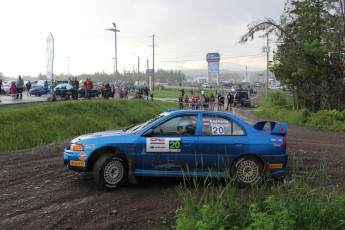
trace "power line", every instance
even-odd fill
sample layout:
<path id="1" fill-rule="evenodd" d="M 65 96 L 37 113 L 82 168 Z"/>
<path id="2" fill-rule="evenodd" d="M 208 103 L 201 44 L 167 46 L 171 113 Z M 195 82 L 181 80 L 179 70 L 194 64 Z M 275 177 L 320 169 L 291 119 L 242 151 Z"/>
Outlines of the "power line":
<path id="1" fill-rule="evenodd" d="M 228 59 L 242 58 L 257 57 L 262 57 L 265 55 L 261 54 L 256 54 L 252 55 L 246 55 L 240 56 L 226 57 L 222 57 L 221 60 Z M 196 59 L 183 59 L 179 60 L 163 61 L 159 61 L 163 63 L 168 62 L 179 62 L 196 61 L 202 61 L 206 59 L 204 58 L 200 58 Z"/>

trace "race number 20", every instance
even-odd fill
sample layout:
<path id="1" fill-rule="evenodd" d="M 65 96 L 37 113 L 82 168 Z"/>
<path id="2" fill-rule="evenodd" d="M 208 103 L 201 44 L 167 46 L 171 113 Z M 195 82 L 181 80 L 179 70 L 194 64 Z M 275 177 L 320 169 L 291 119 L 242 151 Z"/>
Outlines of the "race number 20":
<path id="1" fill-rule="evenodd" d="M 169 149 L 181 149 L 181 142 L 179 141 L 169 141 Z"/>
<path id="2" fill-rule="evenodd" d="M 224 127 L 220 126 L 213 126 L 212 129 L 212 134 L 215 135 L 220 135 L 224 134 Z"/>

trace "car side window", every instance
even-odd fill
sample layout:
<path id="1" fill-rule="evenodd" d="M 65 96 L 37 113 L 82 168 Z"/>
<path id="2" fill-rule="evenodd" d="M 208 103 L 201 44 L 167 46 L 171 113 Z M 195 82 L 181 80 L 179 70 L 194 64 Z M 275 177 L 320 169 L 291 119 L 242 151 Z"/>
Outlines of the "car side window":
<path id="1" fill-rule="evenodd" d="M 242 127 L 232 120 L 224 117 L 211 115 L 204 115 L 202 121 L 202 136 L 227 136 L 232 135 L 230 136 L 241 135 L 245 135 L 245 131 Z"/>
<path id="2" fill-rule="evenodd" d="M 195 115 L 191 115 L 187 116 L 181 116 L 175 117 L 161 124 L 153 129 L 153 136 L 191 136 L 195 135 L 195 133 L 197 122 L 197 116 Z"/>

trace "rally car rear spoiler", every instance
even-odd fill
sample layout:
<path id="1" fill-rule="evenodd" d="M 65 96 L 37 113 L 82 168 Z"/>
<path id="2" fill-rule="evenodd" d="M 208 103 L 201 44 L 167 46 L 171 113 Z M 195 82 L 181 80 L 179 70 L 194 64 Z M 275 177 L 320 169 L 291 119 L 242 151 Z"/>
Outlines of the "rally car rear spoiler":
<path id="1" fill-rule="evenodd" d="M 260 121 L 255 124 L 254 127 L 255 128 L 260 131 L 263 130 L 267 122 L 270 126 L 270 130 L 271 134 L 276 135 L 285 136 L 287 133 L 287 129 L 288 131 L 287 125 L 285 122 L 267 121 Z"/>

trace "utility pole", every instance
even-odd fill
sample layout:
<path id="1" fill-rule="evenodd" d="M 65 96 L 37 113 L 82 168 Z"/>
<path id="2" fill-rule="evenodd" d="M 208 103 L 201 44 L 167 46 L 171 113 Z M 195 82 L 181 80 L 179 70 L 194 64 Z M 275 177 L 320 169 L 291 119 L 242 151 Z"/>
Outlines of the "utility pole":
<path id="1" fill-rule="evenodd" d="M 152 68 L 152 90 L 154 91 L 155 80 L 154 75 L 155 77 L 155 70 L 154 66 L 155 62 L 154 57 L 155 59 L 155 44 L 154 40 L 155 36 L 154 34 L 152 35 L 153 41 L 153 57 L 152 61 L 153 59 Z"/>
<path id="2" fill-rule="evenodd" d="M 140 57 L 138 55 L 138 75 L 139 77 L 140 69 Z"/>
<path id="3" fill-rule="evenodd" d="M 116 25 L 114 22 L 112 23 L 114 28 L 110 28 L 106 29 L 106 30 L 114 32 L 115 36 L 115 62 L 114 79 L 115 94 L 114 96 L 116 99 L 120 97 L 119 96 L 117 92 L 117 80 L 118 82 L 117 75 L 118 73 L 117 68 L 118 70 L 117 63 L 117 59 L 118 61 L 117 56 L 117 32 L 119 32 L 121 31 L 116 29 Z"/>
<path id="4" fill-rule="evenodd" d="M 113 64 L 114 78 L 114 85 L 115 83 L 114 87 L 116 87 L 116 82 L 115 84 L 116 80 L 116 58 L 112 58 L 113 60 Z"/>
<path id="5" fill-rule="evenodd" d="M 149 61 L 147 58 L 147 72 L 146 70 L 147 74 L 147 85 L 151 91 L 151 87 L 149 75 Z"/>

